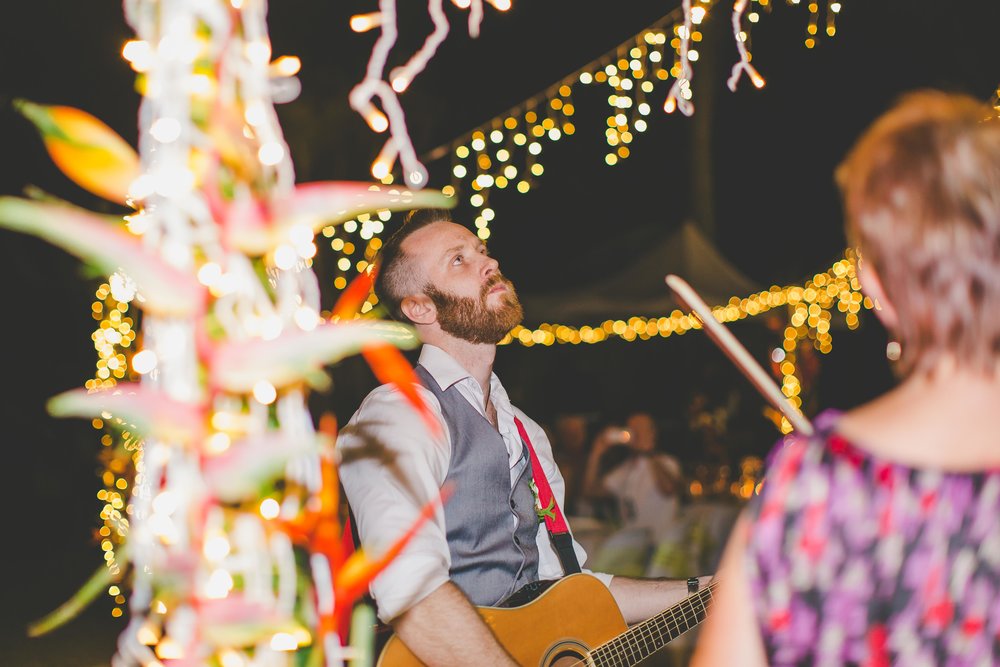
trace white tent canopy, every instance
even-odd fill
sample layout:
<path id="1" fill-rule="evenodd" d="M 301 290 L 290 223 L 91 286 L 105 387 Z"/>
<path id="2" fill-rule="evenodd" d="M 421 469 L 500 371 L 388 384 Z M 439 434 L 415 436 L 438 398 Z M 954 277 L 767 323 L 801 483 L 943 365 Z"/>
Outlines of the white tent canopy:
<path id="1" fill-rule="evenodd" d="M 666 274 L 673 273 L 686 279 L 710 306 L 725 303 L 732 296 L 744 296 L 762 289 L 727 261 L 701 232 L 695 223 L 688 221 L 627 265 L 623 271 L 594 286 L 541 295 L 522 295 L 526 324 L 550 323 L 581 324 L 638 316 L 664 316 L 679 307 L 664 282 Z"/>

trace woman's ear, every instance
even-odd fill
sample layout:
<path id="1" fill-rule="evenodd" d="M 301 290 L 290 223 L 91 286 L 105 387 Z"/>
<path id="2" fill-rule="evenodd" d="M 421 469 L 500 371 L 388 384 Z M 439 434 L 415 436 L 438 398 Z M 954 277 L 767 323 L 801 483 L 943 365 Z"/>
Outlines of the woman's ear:
<path id="1" fill-rule="evenodd" d="M 426 294 L 418 294 L 416 295 L 404 297 L 400 304 L 400 309 L 413 324 L 420 325 L 428 325 L 436 321 L 436 308 L 432 300 Z"/>
<path id="2" fill-rule="evenodd" d="M 872 300 L 875 306 L 876 315 L 887 329 L 891 331 L 895 329 L 899 321 L 897 312 L 885 293 L 880 277 L 871 263 L 859 258 L 857 265 L 857 272 L 862 291 Z"/>

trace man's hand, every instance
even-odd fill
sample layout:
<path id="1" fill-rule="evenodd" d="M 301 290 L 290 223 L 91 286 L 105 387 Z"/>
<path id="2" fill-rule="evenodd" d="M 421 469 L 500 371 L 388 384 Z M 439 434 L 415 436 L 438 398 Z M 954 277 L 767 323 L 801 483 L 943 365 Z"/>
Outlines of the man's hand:
<path id="1" fill-rule="evenodd" d="M 464 667 L 471 664 L 502 667 L 518 667 L 513 659 L 499 643 L 476 609 L 453 583 L 446 582 L 391 623 L 396 633 L 410 651 L 424 663 L 436 667 Z"/>

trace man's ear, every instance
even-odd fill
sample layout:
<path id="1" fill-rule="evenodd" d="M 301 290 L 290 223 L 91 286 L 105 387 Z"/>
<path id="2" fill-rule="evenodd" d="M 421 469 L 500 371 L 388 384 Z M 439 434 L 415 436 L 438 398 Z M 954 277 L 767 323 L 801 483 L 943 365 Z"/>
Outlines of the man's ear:
<path id="1" fill-rule="evenodd" d="M 429 325 L 436 321 L 437 314 L 436 307 L 430 297 L 424 294 L 415 295 L 404 297 L 400 304 L 400 309 L 412 323 L 419 325 Z"/>
<path id="2" fill-rule="evenodd" d="M 871 263 L 859 259 L 857 267 L 858 277 L 863 293 L 873 300 L 875 307 L 876 315 L 887 329 L 893 331 L 898 323 L 898 314 L 886 295 L 879 275 Z"/>

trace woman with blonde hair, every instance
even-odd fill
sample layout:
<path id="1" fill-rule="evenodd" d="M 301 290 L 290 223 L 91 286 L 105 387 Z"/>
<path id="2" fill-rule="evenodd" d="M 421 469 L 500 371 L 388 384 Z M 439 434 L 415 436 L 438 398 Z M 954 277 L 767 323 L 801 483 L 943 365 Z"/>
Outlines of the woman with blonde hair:
<path id="1" fill-rule="evenodd" d="M 837 171 L 850 242 L 860 250 L 859 280 L 900 350 L 898 387 L 847 414 L 826 410 L 815 421 L 816 435 L 787 437 L 771 452 L 764 484 L 733 531 L 718 575 L 719 591 L 694 657 L 693 665 L 984 665 L 1000 663 L 1000 434 L 996 425 L 1000 400 L 1000 121 L 990 107 L 964 95 L 925 90 L 905 96 L 864 133 Z"/>

